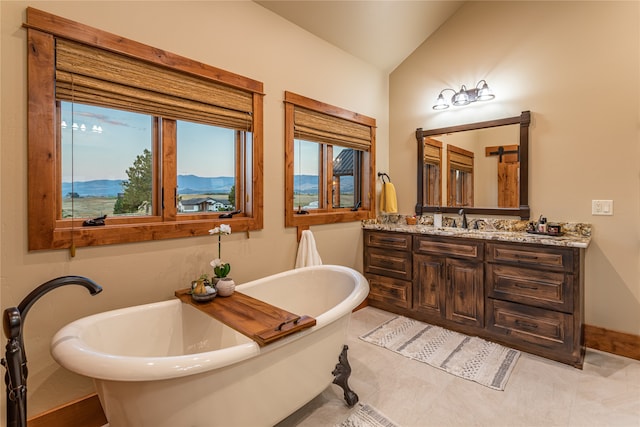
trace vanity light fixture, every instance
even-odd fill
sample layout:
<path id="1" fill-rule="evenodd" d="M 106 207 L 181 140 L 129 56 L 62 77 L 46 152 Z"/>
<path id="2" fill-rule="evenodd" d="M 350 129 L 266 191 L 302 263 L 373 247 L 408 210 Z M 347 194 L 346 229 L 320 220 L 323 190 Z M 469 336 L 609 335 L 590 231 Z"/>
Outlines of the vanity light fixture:
<path id="1" fill-rule="evenodd" d="M 450 106 L 444 98 L 443 93 L 446 91 L 452 91 L 454 94 L 451 99 L 451 103 L 455 106 L 463 106 L 478 101 L 487 101 L 496 98 L 492 91 L 488 86 L 487 82 L 484 79 L 479 81 L 474 89 L 468 89 L 463 84 L 458 92 L 449 88 L 442 90 L 438 96 L 436 103 L 433 107 L 434 110 L 441 110 L 446 109 Z"/>

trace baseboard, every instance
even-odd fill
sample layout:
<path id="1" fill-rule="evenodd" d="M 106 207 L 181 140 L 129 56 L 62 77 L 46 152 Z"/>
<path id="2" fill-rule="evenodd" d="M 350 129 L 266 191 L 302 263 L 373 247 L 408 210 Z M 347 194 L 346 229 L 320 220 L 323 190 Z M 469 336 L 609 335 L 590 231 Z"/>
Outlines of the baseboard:
<path id="1" fill-rule="evenodd" d="M 584 325 L 584 335 L 586 348 L 587 347 L 638 360 L 640 360 L 640 336 L 631 334 L 614 331 L 599 327 L 590 325 Z"/>
<path id="2" fill-rule="evenodd" d="M 107 420 L 105 416 L 97 394 L 94 394 L 81 398 L 28 419 L 28 427 L 67 427 L 71 426 L 78 427 L 101 427 L 107 424 Z"/>
<path id="3" fill-rule="evenodd" d="M 28 427 L 67 427 L 72 425 L 76 427 L 101 427 L 108 423 L 96 393 L 33 417 L 28 420 Z M 634 359 L 640 361 L 640 336 L 610 330 L 590 325 L 584 325 L 585 346 L 591 348 Z M 366 301 L 353 311 L 363 308 L 367 305 Z"/>

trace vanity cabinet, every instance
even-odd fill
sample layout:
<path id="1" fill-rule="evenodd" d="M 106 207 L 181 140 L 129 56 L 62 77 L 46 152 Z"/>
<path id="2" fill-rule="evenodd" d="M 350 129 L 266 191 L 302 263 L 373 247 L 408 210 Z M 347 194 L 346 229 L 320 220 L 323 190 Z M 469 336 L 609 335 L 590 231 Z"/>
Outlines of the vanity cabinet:
<path id="1" fill-rule="evenodd" d="M 392 312 L 394 308 L 412 309 L 412 255 L 411 251 L 412 245 L 412 235 L 403 233 L 371 231 L 365 230 L 364 235 L 364 273 L 370 284 L 369 304 Z"/>
<path id="2" fill-rule="evenodd" d="M 584 313 L 584 249 L 569 247 L 517 242 L 498 242 L 475 238 L 440 236 L 364 229 L 364 272 L 370 284 L 369 305 L 471 335 L 479 336 L 514 348 L 581 368 L 584 356 L 583 321 Z"/>
<path id="3" fill-rule="evenodd" d="M 487 331 L 492 338 L 522 350 L 581 367 L 584 355 L 583 334 L 583 251 L 575 248 L 517 244 L 505 242 L 486 244 Z"/>
<path id="4" fill-rule="evenodd" d="M 469 240 L 438 238 L 414 236 L 413 257 L 414 280 L 416 284 L 414 288 L 414 311 L 426 320 L 441 323 L 442 319 L 468 326 L 483 327 L 484 319 L 483 266 L 483 243 Z"/>

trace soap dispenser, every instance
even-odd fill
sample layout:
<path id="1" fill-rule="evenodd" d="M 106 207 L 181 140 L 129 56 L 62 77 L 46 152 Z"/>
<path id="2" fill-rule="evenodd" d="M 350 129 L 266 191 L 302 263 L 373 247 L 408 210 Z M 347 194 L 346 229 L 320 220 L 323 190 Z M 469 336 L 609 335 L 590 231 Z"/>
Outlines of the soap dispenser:
<path id="1" fill-rule="evenodd" d="M 438 208 L 436 212 L 434 214 L 434 218 L 433 223 L 434 227 L 439 228 L 443 227 L 442 226 L 442 214 Z"/>

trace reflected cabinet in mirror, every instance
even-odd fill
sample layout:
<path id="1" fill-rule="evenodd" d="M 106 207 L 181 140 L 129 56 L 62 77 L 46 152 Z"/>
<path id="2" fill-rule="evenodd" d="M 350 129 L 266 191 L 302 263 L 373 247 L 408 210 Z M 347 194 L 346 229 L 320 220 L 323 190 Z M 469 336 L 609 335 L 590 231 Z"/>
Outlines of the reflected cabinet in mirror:
<path id="1" fill-rule="evenodd" d="M 439 211 L 446 213 L 457 213 L 462 207 L 467 213 L 474 214 L 518 216 L 523 219 L 529 219 L 530 213 L 528 202 L 528 155 L 530 112 L 525 111 L 519 116 L 429 130 L 417 129 L 416 134 L 418 145 L 418 168 L 416 214 Z"/>

